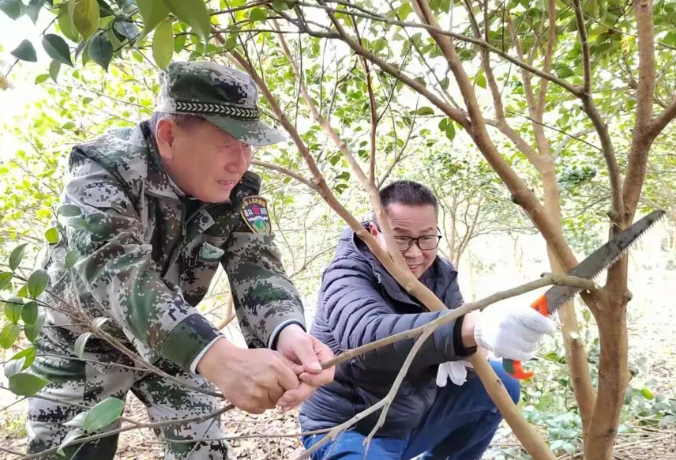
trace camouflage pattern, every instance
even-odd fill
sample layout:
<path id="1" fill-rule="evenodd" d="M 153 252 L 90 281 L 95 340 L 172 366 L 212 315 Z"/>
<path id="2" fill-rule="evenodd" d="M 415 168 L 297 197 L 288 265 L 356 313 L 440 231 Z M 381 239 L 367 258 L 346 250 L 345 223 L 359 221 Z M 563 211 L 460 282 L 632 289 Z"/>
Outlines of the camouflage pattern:
<path id="1" fill-rule="evenodd" d="M 63 302 L 45 294 L 42 300 L 54 307 L 46 310 L 47 320 L 40 345 L 60 348 L 59 354 L 73 357 L 63 363 L 46 359 L 34 369 L 54 383 L 42 392 L 47 396 L 61 394 L 82 402 L 82 389 L 88 405 L 112 394 L 123 394 L 129 390 L 143 394 L 150 413 L 166 411 L 177 416 L 213 410 L 215 402 L 152 377 L 143 377 L 135 373 L 87 365 L 75 359 L 74 342 L 86 329 L 72 321 L 67 312 L 80 309 L 91 318 L 104 317 L 109 319 L 102 328 L 136 351 L 146 360 L 159 366 L 174 366 L 178 375 L 204 385 L 204 381 L 191 374 L 191 365 L 220 334 L 195 308 L 206 293 L 220 263 L 228 276 L 241 329 L 250 348 L 269 346 L 282 326 L 291 322 L 304 325 L 303 309 L 299 294 L 285 274 L 271 234 L 256 234 L 246 225 L 240 212 L 244 198 L 258 195 L 261 178 L 248 171 L 232 192 L 228 202 L 207 204 L 185 197 L 163 170 L 147 121 L 134 128 L 113 131 L 89 143 L 74 147 L 70 157 L 70 173 L 61 202 L 77 206 L 83 213 L 80 217 L 60 218 L 67 229 L 59 243 L 50 247 L 45 263 L 50 279 L 51 289 Z M 33 446 L 56 442 L 65 435 L 65 430 L 40 428 L 43 423 L 59 423 L 72 417 L 72 410 L 33 399 L 31 405 L 29 427 L 34 433 Z M 85 351 L 109 360 L 118 354 L 108 343 L 90 338 Z M 65 268 L 66 254 L 74 248 L 82 255 L 72 271 Z M 173 403 L 154 407 L 159 397 L 173 397 Z M 176 435 L 186 436 L 199 427 L 190 426 Z M 192 459 L 223 458 L 216 456 L 193 456 Z M 89 374 L 98 371 L 92 382 Z"/>
<path id="2" fill-rule="evenodd" d="M 147 374 L 123 367 L 118 365 L 133 367 L 134 362 L 120 353 L 98 353 L 88 352 L 82 357 L 87 361 L 58 358 L 54 356 L 67 356 L 68 348 L 45 338 L 38 346 L 40 355 L 33 366 L 36 372 L 51 376 L 52 383 L 42 391 L 40 395 L 52 400 L 33 398 L 29 401 L 28 453 L 36 454 L 59 446 L 66 434 L 75 428 L 64 424 L 84 410 L 68 403 L 91 406 L 110 396 L 124 400 L 130 390 L 146 406 L 151 423 L 192 418 L 212 413 L 218 409 L 217 400 L 212 397 L 196 391 L 188 390 L 178 384 L 152 374 Z M 218 419 L 211 418 L 200 422 L 180 423 L 156 429 L 156 434 L 167 440 L 201 440 L 196 442 L 166 442 L 164 460 L 221 460 L 227 458 L 227 446 L 223 440 L 204 441 L 205 438 L 219 439 L 225 436 Z M 45 460 L 75 459 L 80 460 L 112 460 L 115 456 L 119 435 L 112 435 L 84 444 L 76 444 L 65 448 L 65 457 L 54 454 L 40 456 Z M 212 385 L 204 379 L 164 361 L 160 368 L 181 381 L 193 386 L 213 391 Z M 108 432 L 122 426 L 119 421 L 105 428 L 100 432 Z"/>
<path id="3" fill-rule="evenodd" d="M 251 145 L 259 146 L 272 144 L 284 140 L 285 136 L 280 132 L 260 121 L 258 109 L 256 105 L 257 89 L 255 82 L 248 74 L 207 61 L 172 62 L 166 71 L 160 74 L 161 86 L 155 109 L 160 112 L 198 115 L 203 117 L 235 137 Z"/>

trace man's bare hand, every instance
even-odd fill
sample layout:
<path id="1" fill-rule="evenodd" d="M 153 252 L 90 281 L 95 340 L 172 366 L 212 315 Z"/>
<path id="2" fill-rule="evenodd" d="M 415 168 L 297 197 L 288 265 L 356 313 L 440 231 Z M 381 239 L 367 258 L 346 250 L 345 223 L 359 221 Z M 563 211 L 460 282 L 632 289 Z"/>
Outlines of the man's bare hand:
<path id="1" fill-rule="evenodd" d="M 276 406 L 278 401 L 286 392 L 299 389 L 301 382 L 288 363 L 279 352 L 267 349 L 244 349 L 237 347 L 224 339 L 220 339 L 209 348 L 197 365 L 197 371 L 217 386 L 228 400 L 236 407 L 249 413 L 258 414 Z"/>
<path id="2" fill-rule="evenodd" d="M 322 370 L 321 363 L 330 359 L 334 356 L 331 350 L 324 344 L 311 335 L 307 333 L 298 325 L 293 324 L 281 330 L 277 343 L 277 350 L 292 363 L 292 367 L 302 382 L 298 388 L 286 391 L 277 404 L 285 411 L 297 406 L 312 396 L 317 387 L 330 383 L 334 377 L 334 367 Z"/>

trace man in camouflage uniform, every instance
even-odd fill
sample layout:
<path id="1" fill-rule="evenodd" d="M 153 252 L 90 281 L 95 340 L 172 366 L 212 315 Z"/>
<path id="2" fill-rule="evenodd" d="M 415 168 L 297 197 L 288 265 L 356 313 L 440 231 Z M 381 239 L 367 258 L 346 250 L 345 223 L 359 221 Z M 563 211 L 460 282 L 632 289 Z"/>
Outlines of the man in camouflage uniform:
<path id="1" fill-rule="evenodd" d="M 217 411 L 217 399 L 198 390 L 213 390 L 214 383 L 231 403 L 254 414 L 278 405 L 286 410 L 300 403 L 318 386 L 330 382 L 334 371 L 322 371 L 319 362 L 331 358 L 331 351 L 305 332 L 302 303 L 296 290 L 285 274 L 271 233 L 265 198 L 259 197 L 260 178 L 249 170 L 252 145 L 266 145 L 283 140 L 283 135 L 260 121 L 256 104 L 257 91 L 251 77 L 233 69 L 206 62 L 173 63 L 164 74 L 154 117 L 130 129 L 120 129 L 73 149 L 70 158 L 70 175 L 62 198 L 68 218 L 60 243 L 50 248 L 46 264 L 53 292 L 42 299 L 50 305 L 33 370 L 52 382 L 29 403 L 29 452 L 35 453 L 59 446 L 75 422 L 65 425 L 86 408 L 112 396 L 123 400 L 130 389 L 146 406 L 152 422 L 192 419 Z M 165 459 L 223 459 L 228 456 L 223 441 L 209 439 L 223 437 L 217 418 L 167 425 L 156 431 L 167 441 Z M 229 342 L 194 308 L 205 295 L 220 262 L 228 276 L 240 325 L 250 349 L 242 349 Z M 79 459 L 113 459 L 117 444 L 117 435 L 66 448 L 67 454 Z M 146 370 L 109 341 L 111 337 L 174 379 Z M 76 340 L 86 331 L 91 320 L 106 332 L 90 338 L 82 350 Z M 67 268 L 66 255 L 77 249 L 81 257 L 72 270 Z"/>

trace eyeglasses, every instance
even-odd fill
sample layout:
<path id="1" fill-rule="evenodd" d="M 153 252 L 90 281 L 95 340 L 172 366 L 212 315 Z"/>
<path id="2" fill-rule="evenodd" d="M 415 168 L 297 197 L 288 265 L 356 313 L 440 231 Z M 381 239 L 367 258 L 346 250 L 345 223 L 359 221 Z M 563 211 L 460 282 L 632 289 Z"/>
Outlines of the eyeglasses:
<path id="1" fill-rule="evenodd" d="M 414 238 L 402 236 L 394 236 L 395 243 L 400 251 L 405 252 L 413 245 L 414 241 L 420 250 L 432 250 L 438 247 L 439 244 L 442 237 L 441 235 L 424 235 L 417 238 Z M 374 226 L 375 225 L 379 232 L 382 232 L 377 222 L 373 221 Z"/>

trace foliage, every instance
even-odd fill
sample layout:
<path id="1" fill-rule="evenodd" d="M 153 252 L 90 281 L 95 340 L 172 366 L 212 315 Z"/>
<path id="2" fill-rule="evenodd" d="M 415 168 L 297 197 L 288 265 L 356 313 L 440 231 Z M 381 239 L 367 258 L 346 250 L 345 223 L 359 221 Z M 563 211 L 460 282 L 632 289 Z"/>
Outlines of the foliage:
<path id="1" fill-rule="evenodd" d="M 0 168 L 4 180 L 0 190 L 0 245 L 7 255 L 20 243 L 31 243 L 29 260 L 34 260 L 37 244 L 52 244 L 59 239 L 55 207 L 67 156 L 67 145 L 87 139 L 113 126 L 129 125 L 149 115 L 157 85 L 153 67 L 165 68 L 173 59 L 226 61 L 228 51 L 244 56 L 260 73 L 314 157 L 332 191 L 354 214 L 366 217 L 369 206 L 342 154 L 314 122 L 311 109 L 301 101 L 301 82 L 308 86 L 309 98 L 363 166 L 375 151 L 378 185 L 398 176 L 428 180 L 442 198 L 449 255 L 458 263 L 463 241 L 483 232 L 533 231 L 526 219 L 509 204 L 516 198 L 499 185 L 495 164 L 477 160 L 477 135 L 422 94 L 425 90 L 464 116 L 469 108 L 456 102 L 466 97 L 450 79 L 449 66 L 435 40 L 419 27 L 395 22 L 415 20 L 409 1 L 325 2 L 303 5 L 287 0 L 249 4 L 239 0 L 81 0 L 37 2 L 32 8 L 17 0 L 3 0 L 1 10 L 10 17 L 52 15 L 40 44 L 52 61 L 35 83 L 47 88 L 49 102 L 41 101 L 33 114 L 11 125 L 9 133 L 23 143 Z M 538 198 L 562 217 L 562 229 L 571 248 L 586 254 L 606 236 L 600 228 L 608 222 L 612 174 L 593 123 L 578 96 L 563 86 L 589 84 L 593 100 L 612 141 L 619 170 L 625 173 L 635 137 L 639 52 L 633 8 L 616 0 L 583 2 L 580 13 L 587 35 L 592 65 L 585 79 L 584 52 L 574 2 L 556 2 L 555 24 L 549 24 L 547 4 L 520 0 L 454 3 L 447 0 L 433 0 L 428 3 L 441 22 L 458 35 L 454 43 L 500 157 Z M 259 169 L 265 181 L 286 262 L 305 297 L 312 299 L 321 268 L 331 254 L 341 224 L 317 196 L 279 172 Z M 533 422 L 546 428 L 559 454 L 579 447 L 579 422 L 559 345 L 542 362 L 547 388 L 527 387 L 524 410 Z M 648 176 L 639 211 L 664 206 L 675 217 L 673 128 L 668 128 L 653 147 Z M 674 87 L 666 76 L 674 61 L 676 2 L 661 0 L 654 5 L 657 70 L 654 108 L 666 108 L 674 96 Z M 9 294 L 32 302 L 43 288 L 44 274 L 14 263 L 0 278 Z M 11 303 L 4 309 L 9 322 L 3 330 L 3 344 L 12 346 L 22 332 L 33 341 L 39 319 L 25 301 Z M 290 142 L 260 152 L 256 158 L 308 177 L 309 172 Z M 628 392 L 629 418 L 654 410 L 666 419 L 670 407 L 649 403 L 643 388 Z M 349 32 L 372 58 L 370 68 L 334 34 L 341 28 Z M 545 89 L 544 80 L 523 71 L 504 56 L 514 57 L 559 79 Z M 10 54 L 26 63 L 36 60 L 35 44 L 25 40 Z M 589 360 L 597 365 L 599 340 L 591 337 Z M 481 38 L 494 48 L 486 59 L 475 42 Z M 290 57 L 271 29 L 275 27 L 285 34 Z M 546 38 L 552 29 L 556 39 L 549 57 L 546 53 Z M 221 302 L 225 283 L 216 282 L 215 302 Z M 542 89 L 541 113 L 531 99 Z M 270 114 L 272 101 L 262 100 L 263 111 Z M 478 228 L 458 215 L 475 216 Z M 369 118 L 371 96 L 378 119 Z M 394 71 L 374 64 L 375 60 L 384 60 Z M 496 93 L 501 97 L 502 113 L 495 102 Z M 300 68 L 299 83 L 291 63 Z"/>

